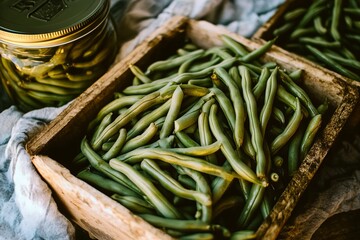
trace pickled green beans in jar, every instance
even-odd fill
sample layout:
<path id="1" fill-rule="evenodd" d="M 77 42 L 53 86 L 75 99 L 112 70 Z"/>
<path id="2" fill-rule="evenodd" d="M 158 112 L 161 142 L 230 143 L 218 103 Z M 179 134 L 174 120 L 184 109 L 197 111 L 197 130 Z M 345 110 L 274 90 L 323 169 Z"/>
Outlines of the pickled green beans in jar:
<path id="1" fill-rule="evenodd" d="M 114 60 L 117 52 L 117 40 L 116 31 L 109 14 L 109 1 L 105 0 L 99 1 L 92 0 L 62 1 L 33 1 L 15 1 L 6 0 L 0 3 L 0 78 L 5 90 L 15 105 L 25 112 L 49 106 L 59 107 L 74 99 L 106 72 Z"/>

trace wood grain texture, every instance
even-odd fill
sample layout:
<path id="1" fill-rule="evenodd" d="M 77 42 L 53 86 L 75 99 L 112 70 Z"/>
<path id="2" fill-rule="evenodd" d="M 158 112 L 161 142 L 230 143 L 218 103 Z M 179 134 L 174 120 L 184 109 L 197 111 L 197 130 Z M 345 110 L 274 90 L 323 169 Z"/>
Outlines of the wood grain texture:
<path id="1" fill-rule="evenodd" d="M 124 207 L 86 183 L 75 177 L 63 166 L 57 162 L 46 156 L 35 155 L 31 157 L 34 165 L 53 191 L 56 196 L 62 203 L 69 214 L 69 218 L 83 228 L 89 231 L 93 237 L 104 240 L 119 239 L 125 240 L 130 239 L 138 240 L 143 239 L 173 239 L 168 235 L 153 227 L 139 217 L 136 216 Z"/>

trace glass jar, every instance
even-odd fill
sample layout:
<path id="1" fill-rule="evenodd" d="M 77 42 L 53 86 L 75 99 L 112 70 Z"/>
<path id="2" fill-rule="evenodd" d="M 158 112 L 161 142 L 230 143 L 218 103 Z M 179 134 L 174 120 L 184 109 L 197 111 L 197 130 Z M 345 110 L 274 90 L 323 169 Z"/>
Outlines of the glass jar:
<path id="1" fill-rule="evenodd" d="M 49 106 L 61 106 L 75 98 L 106 72 L 114 60 L 117 52 L 117 40 L 116 31 L 109 13 L 110 4 L 108 0 L 20 0 L 16 1 L 10 0 L 2 0 L 0 6 L 0 77 L 5 90 L 14 103 L 23 111 L 28 111 Z"/>

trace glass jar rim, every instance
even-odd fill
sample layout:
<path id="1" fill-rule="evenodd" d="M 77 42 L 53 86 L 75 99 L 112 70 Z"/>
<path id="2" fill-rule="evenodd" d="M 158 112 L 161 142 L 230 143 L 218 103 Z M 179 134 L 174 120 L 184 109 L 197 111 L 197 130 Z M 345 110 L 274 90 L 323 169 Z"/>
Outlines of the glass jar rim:
<path id="1" fill-rule="evenodd" d="M 107 20 L 110 10 L 110 3 L 106 0 L 90 15 L 86 19 L 71 26 L 61 29 L 55 31 L 40 33 L 21 33 L 0 29 L 0 42 L 7 44 L 23 47 L 29 48 L 44 47 L 51 47 L 68 43 L 74 41 L 87 35 L 95 30 L 101 26 Z"/>

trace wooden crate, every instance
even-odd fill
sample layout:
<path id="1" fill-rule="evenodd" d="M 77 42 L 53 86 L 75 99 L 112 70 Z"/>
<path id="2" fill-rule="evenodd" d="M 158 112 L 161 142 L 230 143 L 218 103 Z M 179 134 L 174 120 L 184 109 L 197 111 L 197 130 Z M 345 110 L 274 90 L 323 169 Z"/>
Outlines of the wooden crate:
<path id="1" fill-rule="evenodd" d="M 141 67 L 172 52 L 188 38 L 201 47 L 206 48 L 221 44 L 220 35 L 227 34 L 240 42 L 250 50 L 258 48 L 259 44 L 204 21 L 189 20 L 183 17 L 174 17 L 165 25 L 152 34 L 149 38 L 123 60 L 117 64 L 81 95 L 56 118 L 28 142 L 27 149 L 37 170 L 52 189 L 58 202 L 65 210 L 65 215 L 98 239 L 171 239 L 169 235 L 153 227 L 104 194 L 72 175 L 70 161 L 78 151 L 80 142 L 85 133 L 88 123 L 106 103 L 112 99 L 113 92 L 128 85 L 133 76 L 128 67 L 131 63 Z M 328 117 L 324 120 L 323 127 L 311 149 L 271 212 L 269 217 L 265 220 L 257 231 L 258 239 L 275 239 L 291 214 L 299 199 L 322 162 L 346 122 L 359 98 L 357 91 L 353 86 L 346 84 L 333 75 L 303 61 L 295 56 L 284 54 L 275 48 L 264 56 L 264 60 L 274 61 L 287 70 L 304 69 L 304 86 L 315 101 L 329 100 L 331 105 Z"/>
<path id="2" fill-rule="evenodd" d="M 277 27 L 281 26 L 282 22 L 281 20 L 284 14 L 285 14 L 289 11 L 298 7 L 307 7 L 313 2 L 311 1 L 287 0 L 277 9 L 277 10 L 273 16 L 264 24 L 258 29 L 252 37 L 252 40 L 256 42 L 263 43 L 273 38 L 274 37 L 272 33 Z M 318 68 L 323 72 L 327 74 L 333 74 L 337 78 L 347 83 L 355 86 L 360 87 L 360 81 L 353 80 L 346 77 L 332 70 L 319 65 L 309 60 L 304 57 L 297 55 L 297 58 L 311 66 Z M 296 54 L 287 50 L 286 50 L 279 45 L 275 44 L 274 48 L 283 54 L 287 55 L 291 55 Z"/>

